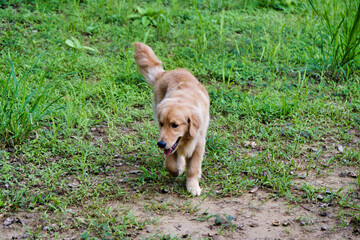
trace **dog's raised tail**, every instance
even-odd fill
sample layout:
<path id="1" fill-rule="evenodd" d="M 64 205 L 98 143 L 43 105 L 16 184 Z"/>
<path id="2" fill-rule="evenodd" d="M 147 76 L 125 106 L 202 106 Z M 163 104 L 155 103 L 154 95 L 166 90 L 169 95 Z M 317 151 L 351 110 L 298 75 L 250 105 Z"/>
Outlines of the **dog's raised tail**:
<path id="1" fill-rule="evenodd" d="M 135 52 L 134 57 L 136 62 L 138 66 L 138 70 L 145 78 L 147 83 L 153 86 L 156 79 L 159 74 L 164 72 L 164 69 L 162 67 L 162 62 L 159 60 L 150 47 L 143 43 L 137 42 L 134 43 L 135 48 Z"/>

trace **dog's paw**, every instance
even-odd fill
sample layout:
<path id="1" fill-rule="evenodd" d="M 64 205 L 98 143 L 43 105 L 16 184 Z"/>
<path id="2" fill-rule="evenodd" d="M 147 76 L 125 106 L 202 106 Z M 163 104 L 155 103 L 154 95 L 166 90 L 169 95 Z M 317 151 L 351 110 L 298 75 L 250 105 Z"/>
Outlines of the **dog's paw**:
<path id="1" fill-rule="evenodd" d="M 198 180 L 192 179 L 193 180 L 188 180 L 187 183 L 187 191 L 193 195 L 195 196 L 199 196 L 201 193 L 201 187 L 200 189 Z"/>

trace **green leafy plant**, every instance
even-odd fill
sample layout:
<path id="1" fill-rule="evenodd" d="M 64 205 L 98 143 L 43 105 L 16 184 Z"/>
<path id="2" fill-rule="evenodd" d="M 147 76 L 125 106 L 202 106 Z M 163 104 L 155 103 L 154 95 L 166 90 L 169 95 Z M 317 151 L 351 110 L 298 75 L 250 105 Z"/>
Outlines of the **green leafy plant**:
<path id="1" fill-rule="evenodd" d="M 319 28 L 319 35 L 320 39 L 319 46 L 321 53 L 320 58 L 313 61 L 317 69 L 326 73 L 332 77 L 349 77 L 358 65 L 357 62 L 360 52 L 359 46 L 360 44 L 360 1 L 356 0 L 336 1 L 323 0 L 315 3 L 313 0 L 308 0 L 315 13 L 320 17 L 322 26 L 326 31 L 324 34 Z"/>
<path id="2" fill-rule="evenodd" d="M 65 45 L 66 44 L 70 47 L 74 49 L 81 50 L 87 50 L 95 52 L 98 52 L 98 50 L 94 48 L 82 45 L 79 40 L 73 37 L 70 38 L 72 39 L 68 39 L 65 41 Z"/>
<path id="3" fill-rule="evenodd" d="M 145 9 L 138 7 L 136 9 L 137 12 L 128 16 L 129 19 L 135 19 L 135 21 L 133 22 L 137 23 L 141 22 L 143 26 L 148 26 L 150 25 L 157 26 L 160 21 L 166 21 L 166 18 L 162 9 L 154 10 L 156 9 L 148 8 Z"/>
<path id="4" fill-rule="evenodd" d="M 256 1 L 255 4 L 259 7 L 268 8 L 272 8 L 276 10 L 280 10 L 281 11 L 288 7 L 293 5 L 297 5 L 299 4 L 298 1 L 294 0 L 259 0 L 261 1 Z"/>
<path id="5" fill-rule="evenodd" d="M 16 75 L 14 65 L 10 55 L 9 55 L 11 70 L 7 80 L 1 78 L 0 90 L 1 94 L 0 99 L 0 140 L 5 145 L 15 145 L 27 139 L 31 133 L 34 133 L 37 129 L 41 128 L 44 124 L 41 120 L 47 115 L 56 109 L 51 107 L 59 98 L 49 102 L 49 96 L 54 88 L 52 84 L 45 85 L 45 74 L 39 75 L 40 78 L 35 89 L 32 90 L 27 87 L 27 81 L 32 72 L 40 73 L 41 69 L 36 69 L 35 66 L 41 57 L 41 55 L 38 57 L 30 69 L 18 79 Z"/>

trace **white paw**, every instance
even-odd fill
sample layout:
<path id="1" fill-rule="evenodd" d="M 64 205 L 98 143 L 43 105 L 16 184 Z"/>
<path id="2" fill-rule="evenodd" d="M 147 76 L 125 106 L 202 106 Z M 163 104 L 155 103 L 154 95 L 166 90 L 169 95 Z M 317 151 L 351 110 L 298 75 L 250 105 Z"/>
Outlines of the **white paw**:
<path id="1" fill-rule="evenodd" d="M 201 187 L 200 189 L 198 180 L 189 180 L 191 181 L 187 181 L 187 191 L 193 195 L 195 196 L 199 196 L 201 193 Z"/>

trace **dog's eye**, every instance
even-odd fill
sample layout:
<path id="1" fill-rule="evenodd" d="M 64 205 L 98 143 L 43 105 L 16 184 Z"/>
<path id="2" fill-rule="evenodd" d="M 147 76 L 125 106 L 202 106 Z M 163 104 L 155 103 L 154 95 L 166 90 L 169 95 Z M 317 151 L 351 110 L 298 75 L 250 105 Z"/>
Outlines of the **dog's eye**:
<path id="1" fill-rule="evenodd" d="M 171 125 L 172 128 L 177 128 L 179 126 L 177 124 L 173 123 Z"/>

